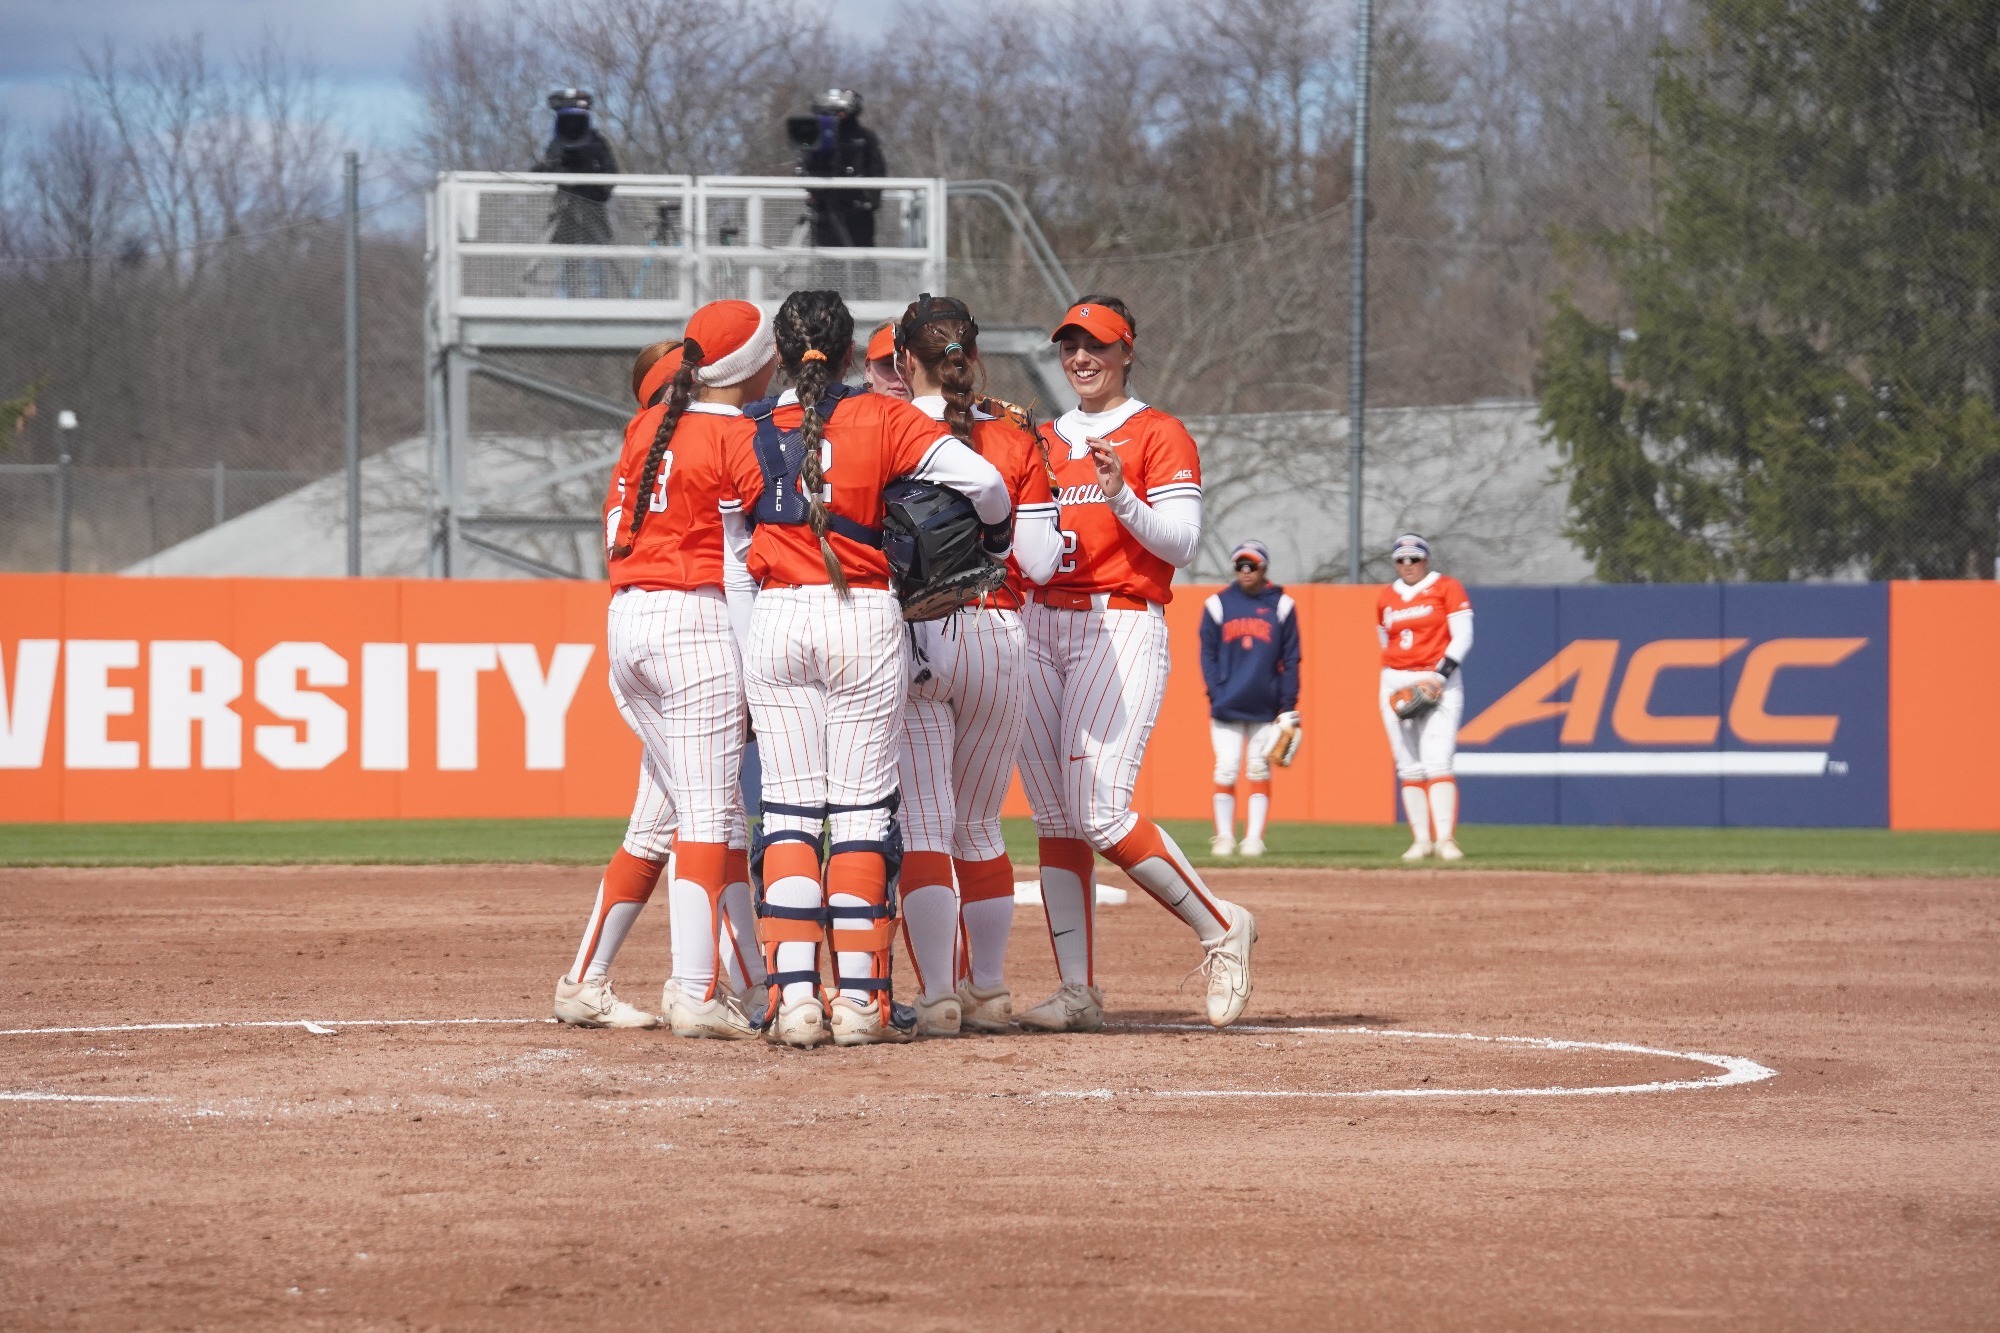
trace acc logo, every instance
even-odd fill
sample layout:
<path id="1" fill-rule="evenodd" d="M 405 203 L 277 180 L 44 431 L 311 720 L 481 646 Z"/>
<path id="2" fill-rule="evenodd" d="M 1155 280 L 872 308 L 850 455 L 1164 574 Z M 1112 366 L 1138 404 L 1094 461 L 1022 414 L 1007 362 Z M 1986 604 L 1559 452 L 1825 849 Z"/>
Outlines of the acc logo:
<path id="1" fill-rule="evenodd" d="M 1590 746 L 1596 740 L 1614 676 L 1620 645 L 1616 639 L 1575 639 L 1460 730 L 1460 743 L 1480 746 L 1517 727 L 1561 717 L 1560 742 L 1566 746 Z M 1829 745 L 1842 720 L 1836 715 L 1772 714 L 1766 706 L 1780 670 L 1833 667 L 1866 646 L 1866 638 L 1778 638 L 1758 644 L 1748 652 L 1727 711 L 1730 730 L 1738 741 L 1754 745 Z M 1717 743 L 1722 720 L 1718 715 L 1659 715 L 1651 712 L 1651 700 L 1662 672 L 1719 667 L 1745 648 L 1747 638 L 1660 639 L 1640 645 L 1632 654 L 1611 710 L 1612 731 L 1626 745 L 1708 746 Z M 1566 700 L 1551 697 L 1566 686 L 1573 686 Z"/>

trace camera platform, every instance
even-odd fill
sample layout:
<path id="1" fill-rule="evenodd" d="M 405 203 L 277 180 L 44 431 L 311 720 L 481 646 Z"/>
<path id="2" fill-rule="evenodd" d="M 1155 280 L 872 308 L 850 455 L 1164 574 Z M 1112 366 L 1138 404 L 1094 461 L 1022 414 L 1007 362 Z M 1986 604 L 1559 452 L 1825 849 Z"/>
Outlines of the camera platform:
<path id="1" fill-rule="evenodd" d="M 510 484 L 500 494 L 474 477 L 471 377 L 486 376 L 623 426 L 633 406 L 497 358 L 522 352 L 634 353 L 650 343 L 679 336 L 692 312 L 711 299 L 744 299 L 773 311 L 794 290 L 828 288 L 841 292 L 860 331 L 897 316 L 920 291 L 948 291 L 946 234 L 947 196 L 961 194 L 999 204 L 1062 304 L 1075 292 L 1019 197 L 992 182 L 954 183 L 932 178 L 710 177 L 659 175 L 457 172 L 440 174 L 427 203 L 426 334 L 432 574 L 464 574 L 471 550 L 522 574 L 577 577 L 583 545 L 598 541 L 599 516 L 533 502 L 535 487 Z M 866 191 L 875 199 L 875 244 L 864 248 L 814 244 L 814 200 Z M 1015 359 L 1056 401 L 1063 388 L 1042 334 L 994 328 L 986 352 Z M 588 455 L 549 464 L 546 489 L 610 469 L 618 451 L 589 447 Z"/>

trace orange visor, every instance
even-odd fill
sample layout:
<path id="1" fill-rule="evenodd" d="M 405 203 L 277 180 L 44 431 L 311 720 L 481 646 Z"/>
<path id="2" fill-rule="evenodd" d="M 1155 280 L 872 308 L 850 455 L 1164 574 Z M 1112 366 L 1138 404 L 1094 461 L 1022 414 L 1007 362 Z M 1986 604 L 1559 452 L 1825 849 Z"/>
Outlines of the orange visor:
<path id="1" fill-rule="evenodd" d="M 680 368 L 682 360 L 680 346 L 677 342 L 672 349 L 664 354 L 647 371 L 642 380 L 636 395 L 638 405 L 642 410 L 652 403 L 673 378 Z"/>
<path id="2" fill-rule="evenodd" d="M 1073 327 L 1078 328 L 1100 343 L 1110 344 L 1122 341 L 1128 345 L 1132 344 L 1134 337 L 1132 329 L 1126 320 L 1114 310 L 1100 304 L 1079 304 L 1071 307 L 1050 337 L 1050 342 L 1060 341 L 1065 329 Z"/>
<path id="3" fill-rule="evenodd" d="M 892 358 L 895 353 L 895 326 L 885 325 L 871 336 L 867 345 L 865 359 L 870 362 Z"/>

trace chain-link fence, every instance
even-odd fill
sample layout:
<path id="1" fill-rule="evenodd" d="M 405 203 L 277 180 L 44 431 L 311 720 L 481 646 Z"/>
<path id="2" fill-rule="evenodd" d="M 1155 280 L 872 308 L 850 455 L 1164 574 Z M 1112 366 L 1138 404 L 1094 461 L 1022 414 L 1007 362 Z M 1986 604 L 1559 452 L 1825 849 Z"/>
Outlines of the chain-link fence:
<path id="1" fill-rule="evenodd" d="M 1378 6 L 1370 174 L 1364 577 L 1384 577 L 1387 542 L 1408 527 L 1434 539 L 1444 568 L 1482 582 L 1994 576 L 2000 533 L 2000 179 L 1999 35 L 1989 6 L 1805 0 L 1751 7 L 1700 0 L 1549 0 L 1535 5 Z M 1164 25 L 1029 8 L 915 16 L 924 42 L 960 50 L 957 32 L 1006 34 L 943 86 L 879 52 L 848 51 L 895 172 L 1008 181 L 1028 198 L 1079 290 L 1120 295 L 1139 316 L 1137 393 L 1193 422 L 1204 449 L 1209 533 L 1192 575 L 1224 575 L 1228 544 L 1253 535 L 1273 544 L 1285 578 L 1344 578 L 1348 503 L 1348 345 L 1354 10 L 1265 0 L 1204 0 Z M 332 218 L 168 252 L 101 246 L 90 259 L 8 259 L 0 226 L 0 398 L 48 373 L 37 415 L 1 462 L 45 466 L 71 456 L 74 568 L 131 568 L 214 527 L 213 469 L 227 469 L 229 527 L 246 521 L 256 474 L 332 475 L 341 461 L 341 223 Z M 422 244 L 409 198 L 369 218 L 363 242 L 362 349 L 369 571 L 424 573 L 430 502 L 425 492 Z M 514 510 L 575 521 L 514 543 L 535 560 L 586 575 L 601 569 L 588 531 L 602 478 L 576 469 L 617 446 L 615 419 L 476 375 L 471 448 Z M 587 299 L 676 296 L 687 217 L 635 192 L 607 213 L 617 261 L 495 257 L 503 293 Z M 949 284 L 989 327 L 1049 328 L 1061 305 L 1019 238 L 978 202 L 951 205 Z M 50 473 L 0 474 L 0 555 L 12 568 L 55 567 Z M 605 107 L 627 162 L 654 170 L 771 170 L 770 157 L 682 161 L 701 126 L 640 143 L 653 92 Z M 618 404 L 629 397 L 624 353 L 491 353 L 508 366 Z M 557 223 L 543 187 L 477 218 L 479 240 L 536 247 Z M 300 491 L 258 531 L 227 558 L 337 523 L 340 491 Z M 773 94 L 704 94 L 745 145 Z M 1047 415 L 1065 406 L 996 356 L 990 387 Z M 433 145 L 506 144 L 495 123 L 427 128 Z M 519 166 L 508 162 L 435 146 L 439 167 Z M 448 81 L 507 61 L 442 62 L 420 77 Z M 706 220 L 715 246 L 749 223 L 722 210 Z M 1112 43 L 1122 80 L 1077 79 L 1077 61 L 1101 71 Z M 431 90 L 434 108 L 486 104 Z M 523 572 L 476 556 L 469 573 Z"/>

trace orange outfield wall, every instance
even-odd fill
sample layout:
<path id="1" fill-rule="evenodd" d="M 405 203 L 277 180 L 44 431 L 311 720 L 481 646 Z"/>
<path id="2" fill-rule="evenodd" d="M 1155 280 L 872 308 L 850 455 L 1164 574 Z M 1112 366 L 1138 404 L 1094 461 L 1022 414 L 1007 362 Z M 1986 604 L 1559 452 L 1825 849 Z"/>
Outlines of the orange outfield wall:
<path id="1" fill-rule="evenodd" d="M 2000 693 L 1991 688 L 2000 660 L 2000 582 L 1956 582 L 1891 583 L 1889 590 L 1890 646 L 1888 690 L 1890 787 L 1889 822 L 1895 829 L 2000 830 L 2000 785 L 1992 774 L 1992 756 L 2000 752 Z"/>
<path id="2" fill-rule="evenodd" d="M 610 703 L 603 644 L 604 584 L 401 580 L 140 579 L 103 575 L 0 575 L 0 822 L 196 821 L 321 818 L 619 816 L 630 809 L 639 746 Z M 1294 591 L 1308 636 L 1301 699 L 1308 735 L 1298 763 L 1274 785 L 1274 818 L 1382 823 L 1392 817 L 1386 744 L 1375 716 L 1371 590 L 1316 585 Z M 1212 756 L 1199 668 L 1197 619 L 1207 588 L 1183 587 L 1169 608 L 1175 670 L 1141 776 L 1136 804 L 1153 815 L 1204 818 L 1210 809 Z M 1017 782 L 1009 812 L 1027 813 Z M 541 752 L 529 754 L 540 716 Z"/>
<path id="3" fill-rule="evenodd" d="M 0 823 L 625 814 L 631 801 L 639 747 L 610 704 L 603 653 L 604 584 L 403 580 L 139 579 L 92 575 L 0 575 Z M 2000 788 L 1986 771 L 2000 744 L 2000 694 L 1961 690 L 1942 706 L 1934 686 L 1940 672 L 1979 673 L 2000 657 L 2000 584 L 1956 582 L 1890 585 L 1889 824 L 1898 829 L 2000 829 Z M 1383 824 L 1395 818 L 1389 757 L 1376 710 L 1373 587 L 1294 585 L 1304 642 L 1301 703 L 1307 738 L 1298 762 L 1274 781 L 1274 819 Z M 1159 817 L 1207 818 L 1213 759 L 1198 660 L 1198 616 L 1209 587 L 1182 586 L 1168 612 L 1175 669 L 1135 794 L 1137 807 Z M 1007 811 L 1027 813 L 1016 783 Z"/>

